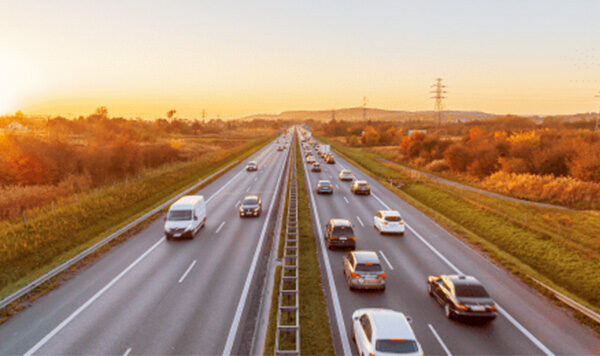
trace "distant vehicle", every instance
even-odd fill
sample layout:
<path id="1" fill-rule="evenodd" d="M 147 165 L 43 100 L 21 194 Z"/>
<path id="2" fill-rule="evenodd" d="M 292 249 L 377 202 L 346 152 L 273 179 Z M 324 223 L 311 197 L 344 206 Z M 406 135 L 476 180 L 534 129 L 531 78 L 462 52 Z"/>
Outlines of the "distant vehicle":
<path id="1" fill-rule="evenodd" d="M 399 212 L 394 210 L 380 210 L 374 217 L 374 227 L 382 234 L 404 234 L 405 230 L 405 224 Z"/>
<path id="2" fill-rule="evenodd" d="M 306 150 L 305 153 L 305 158 L 306 158 L 313 155 L 313 154 L 310 150 Z"/>
<path id="3" fill-rule="evenodd" d="M 353 230 L 353 227 L 350 221 L 346 219 L 341 219 L 330 219 L 325 228 L 325 238 L 328 248 L 337 247 L 345 247 L 349 248 L 353 250 L 356 248 L 356 237 Z"/>
<path id="4" fill-rule="evenodd" d="M 239 210 L 240 217 L 252 216 L 256 217 L 260 216 L 262 209 L 262 202 L 260 198 L 256 195 L 249 195 L 244 198 L 241 203 Z"/>
<path id="5" fill-rule="evenodd" d="M 328 180 L 319 180 L 317 184 L 317 194 L 333 194 L 333 188 L 331 182 Z"/>
<path id="6" fill-rule="evenodd" d="M 286 146 L 278 146 L 277 149 L 277 151 L 284 151 L 285 147 Z"/>
<path id="7" fill-rule="evenodd" d="M 456 275 L 441 275 L 439 276 L 429 276 L 427 283 L 427 288 L 429 295 L 433 297 L 436 301 L 444 307 L 444 311 L 447 318 L 452 319 L 456 317 L 469 317 L 485 319 L 489 321 L 496 318 L 497 307 L 481 283 L 475 278 L 470 276 Z"/>
<path id="8" fill-rule="evenodd" d="M 321 172 L 321 167 L 319 163 L 317 162 L 316 162 L 311 165 L 311 171 L 314 172 Z"/>
<path id="9" fill-rule="evenodd" d="M 257 171 L 258 169 L 258 163 L 255 161 L 250 161 L 246 166 L 246 171 Z"/>
<path id="10" fill-rule="evenodd" d="M 203 196 L 184 196 L 171 205 L 165 219 L 164 231 L 167 240 L 174 238 L 194 238 L 196 233 L 203 227 L 206 221 L 206 205 Z"/>
<path id="11" fill-rule="evenodd" d="M 327 164 L 335 164 L 335 162 L 336 162 L 334 157 L 333 154 L 330 153 L 326 155 L 325 158 Z"/>
<path id="12" fill-rule="evenodd" d="M 405 316 L 403 313 L 388 309 L 378 308 L 370 309 L 358 309 L 352 315 L 352 339 L 356 344 L 359 354 L 364 356 L 371 355 L 423 355 L 422 349 L 410 325 L 411 319 Z"/>
<path id="13" fill-rule="evenodd" d="M 345 181 L 352 181 L 354 177 L 350 170 L 346 169 L 342 169 L 340 172 L 339 177 L 340 180 Z"/>
<path id="14" fill-rule="evenodd" d="M 280 143 L 280 139 L 278 139 L 277 138 L 276 143 Z"/>
<path id="15" fill-rule="evenodd" d="M 327 154 L 330 153 L 330 145 L 326 145 L 322 144 L 320 146 L 320 150 L 323 154 Z"/>
<path id="16" fill-rule="evenodd" d="M 349 289 L 370 289 L 385 290 L 386 286 L 386 282 L 385 279 L 386 275 L 383 269 L 377 253 L 372 251 L 352 251 L 345 256 L 343 262 L 344 273 L 346 278 Z"/>
<path id="17" fill-rule="evenodd" d="M 315 160 L 314 156 L 310 155 L 306 158 L 306 162 L 310 164 L 314 163 L 315 162 L 317 161 Z"/>
<path id="18" fill-rule="evenodd" d="M 350 189 L 352 193 L 357 194 L 361 194 L 370 195 L 370 187 L 366 181 L 362 180 L 355 180 L 352 184 Z"/>

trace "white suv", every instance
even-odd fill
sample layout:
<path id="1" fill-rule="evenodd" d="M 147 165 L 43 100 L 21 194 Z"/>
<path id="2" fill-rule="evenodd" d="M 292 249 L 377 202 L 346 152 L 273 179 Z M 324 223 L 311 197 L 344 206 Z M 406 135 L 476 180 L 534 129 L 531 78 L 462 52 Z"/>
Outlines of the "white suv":
<path id="1" fill-rule="evenodd" d="M 404 234 L 405 230 L 405 224 L 399 212 L 394 210 L 380 210 L 374 217 L 374 227 L 382 234 L 388 233 L 391 234 Z"/>
<path id="2" fill-rule="evenodd" d="M 413 355 L 422 355 L 423 351 L 415 336 L 413 331 L 409 323 L 410 318 L 407 318 L 403 313 L 388 309 L 369 308 L 367 309 L 358 309 L 352 315 L 352 337 L 358 349 L 359 355 L 388 355 L 392 354 Z"/>

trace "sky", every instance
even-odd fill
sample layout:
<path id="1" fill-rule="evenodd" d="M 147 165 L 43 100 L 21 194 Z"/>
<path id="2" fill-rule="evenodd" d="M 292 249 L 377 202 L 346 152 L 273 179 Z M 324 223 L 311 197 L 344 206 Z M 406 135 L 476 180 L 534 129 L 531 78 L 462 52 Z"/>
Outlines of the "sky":
<path id="1" fill-rule="evenodd" d="M 443 106 L 449 110 L 476 110 L 501 114 L 563 114 L 599 111 L 600 98 L 593 98 L 600 90 L 600 1 L 458 1 L 369 1 L 365 0 L 327 1 L 172 1 L 0 0 L 0 114 L 22 110 L 25 114 L 74 116 L 90 114 L 97 106 L 107 106 L 110 115 L 149 118 L 164 117 L 168 109 L 176 109 L 178 117 L 199 117 L 204 109 L 209 117 L 233 118 L 256 113 L 278 113 L 286 110 L 309 109 L 328 109 L 360 106 L 365 95 L 370 107 L 403 110 L 432 110 L 434 105 L 429 93 L 436 77 L 442 77 L 448 92 Z"/>

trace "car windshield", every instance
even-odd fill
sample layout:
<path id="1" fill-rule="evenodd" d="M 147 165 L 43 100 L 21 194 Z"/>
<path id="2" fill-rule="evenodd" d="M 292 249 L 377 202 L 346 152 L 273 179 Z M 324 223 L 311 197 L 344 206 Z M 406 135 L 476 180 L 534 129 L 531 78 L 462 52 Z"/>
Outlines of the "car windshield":
<path id="1" fill-rule="evenodd" d="M 335 226 L 333 229 L 333 235 L 337 236 L 341 236 L 350 237 L 354 236 L 353 229 L 349 226 Z"/>
<path id="2" fill-rule="evenodd" d="M 256 205 L 258 204 L 258 200 L 255 198 L 245 198 L 243 202 L 243 205 Z"/>
<path id="3" fill-rule="evenodd" d="M 327 186 L 331 184 L 330 181 L 324 180 L 320 181 L 319 180 L 319 185 L 323 186 Z"/>
<path id="4" fill-rule="evenodd" d="M 484 298 L 489 296 L 484 287 L 480 285 L 472 284 L 467 285 L 459 284 L 455 284 L 455 291 L 457 297 L 478 298 Z"/>
<path id="5" fill-rule="evenodd" d="M 192 219 L 192 211 L 190 210 L 170 210 L 168 214 L 168 220 L 171 221 L 188 221 Z"/>
<path id="6" fill-rule="evenodd" d="M 392 353 L 413 353 L 418 351 L 418 346 L 415 340 L 394 339 L 390 339 L 386 340 L 376 340 L 376 350 L 381 352 Z"/>
<path id="7" fill-rule="evenodd" d="M 386 221 L 393 222 L 397 222 L 402 220 L 400 216 L 386 216 L 385 219 Z"/>
<path id="8" fill-rule="evenodd" d="M 382 270 L 381 266 L 380 264 L 372 263 L 358 263 L 356 266 L 355 271 L 360 272 L 381 272 Z"/>
<path id="9" fill-rule="evenodd" d="M 361 182 L 357 184 L 360 186 L 365 186 L 368 184 L 365 182 Z"/>

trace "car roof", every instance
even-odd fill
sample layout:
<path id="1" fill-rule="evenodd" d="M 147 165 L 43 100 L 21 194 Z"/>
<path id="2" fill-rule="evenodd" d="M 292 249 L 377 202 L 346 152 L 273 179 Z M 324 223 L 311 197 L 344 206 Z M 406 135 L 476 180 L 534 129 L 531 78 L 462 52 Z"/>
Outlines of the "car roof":
<path id="1" fill-rule="evenodd" d="M 257 162 L 255 161 L 250 161 L 249 164 L 257 164 Z"/>
<path id="2" fill-rule="evenodd" d="M 380 211 L 384 217 L 391 216 L 397 216 L 401 217 L 401 215 L 398 211 L 394 210 L 382 210 Z"/>
<path id="3" fill-rule="evenodd" d="M 365 180 L 356 180 L 355 183 L 358 184 L 367 184 L 367 181 Z"/>
<path id="4" fill-rule="evenodd" d="M 416 340 L 414 333 L 404 314 L 403 313 L 388 309 L 370 309 L 366 311 L 370 318 L 372 325 L 373 333 L 377 339 L 403 339 Z"/>
<path id="5" fill-rule="evenodd" d="M 349 173 L 352 172 L 348 169 L 342 169 L 341 172 L 344 173 Z"/>
<path id="6" fill-rule="evenodd" d="M 257 199 L 258 201 L 259 197 L 256 195 L 248 195 L 244 197 L 244 200 L 249 199 Z"/>
<path id="7" fill-rule="evenodd" d="M 320 180 L 319 179 L 318 184 L 322 183 L 324 184 L 326 183 L 328 184 L 332 183 L 328 180 Z"/>
<path id="8" fill-rule="evenodd" d="M 358 264 L 359 263 L 367 263 L 380 264 L 380 261 L 378 255 L 373 251 L 359 250 L 361 251 L 353 251 L 351 252 L 354 256 Z"/>
<path id="9" fill-rule="evenodd" d="M 475 277 L 462 275 L 445 275 L 442 277 L 446 277 L 452 284 L 457 285 L 482 285 Z"/>
<path id="10" fill-rule="evenodd" d="M 184 196 L 179 199 L 174 203 L 170 206 L 174 208 L 180 207 L 179 208 L 185 207 L 188 208 L 188 207 L 192 207 L 196 202 L 204 199 L 202 195 L 192 195 L 188 196 Z"/>
<path id="11" fill-rule="evenodd" d="M 336 226 L 351 226 L 351 222 L 347 219 L 339 218 L 332 218 L 334 219 L 330 219 L 330 223 L 331 223 Z"/>

